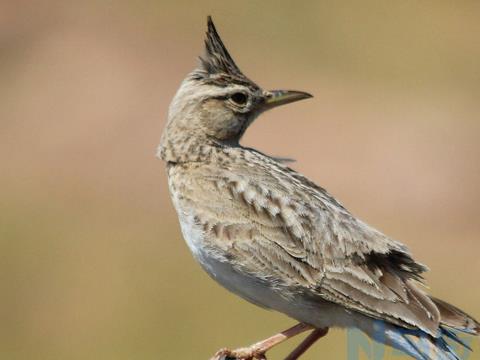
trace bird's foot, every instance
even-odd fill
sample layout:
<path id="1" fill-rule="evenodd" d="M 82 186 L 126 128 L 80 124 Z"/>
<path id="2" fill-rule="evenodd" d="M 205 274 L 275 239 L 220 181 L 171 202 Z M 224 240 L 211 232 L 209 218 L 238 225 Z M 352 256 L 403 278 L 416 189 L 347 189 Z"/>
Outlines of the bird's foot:
<path id="1" fill-rule="evenodd" d="M 224 348 L 218 351 L 210 360 L 267 360 L 265 353 L 265 351 L 254 345 L 249 347 L 232 350 Z"/>
<path id="2" fill-rule="evenodd" d="M 241 348 L 235 350 L 223 349 L 219 350 L 210 360 L 266 360 L 265 353 L 270 349 L 280 343 L 288 339 L 301 333 L 312 329 L 311 325 L 300 323 L 280 333 L 274 335 L 266 339 L 247 347 Z"/>

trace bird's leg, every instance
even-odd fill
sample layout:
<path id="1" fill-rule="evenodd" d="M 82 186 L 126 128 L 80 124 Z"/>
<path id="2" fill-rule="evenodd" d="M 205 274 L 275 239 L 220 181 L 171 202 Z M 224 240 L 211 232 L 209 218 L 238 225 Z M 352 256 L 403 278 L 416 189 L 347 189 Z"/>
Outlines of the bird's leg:
<path id="1" fill-rule="evenodd" d="M 265 354 L 269 349 L 282 342 L 301 333 L 312 329 L 312 326 L 300 322 L 299 324 L 259 342 L 247 347 L 233 350 L 223 349 L 216 353 L 211 360 L 221 360 L 230 358 L 239 360 L 266 359 Z"/>
<path id="2" fill-rule="evenodd" d="M 319 329 L 316 329 L 311 332 L 289 355 L 284 359 L 286 360 L 296 360 L 303 354 L 319 339 L 327 334 L 329 329 L 327 328 L 323 328 Z"/>

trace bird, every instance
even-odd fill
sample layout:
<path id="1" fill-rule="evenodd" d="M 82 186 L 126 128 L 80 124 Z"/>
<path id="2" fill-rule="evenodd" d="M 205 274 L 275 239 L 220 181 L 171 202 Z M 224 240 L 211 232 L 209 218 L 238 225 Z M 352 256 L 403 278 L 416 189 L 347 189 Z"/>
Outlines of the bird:
<path id="1" fill-rule="evenodd" d="M 480 322 L 455 306 L 427 294 L 424 277 L 427 267 L 414 259 L 409 249 L 356 217 L 323 188 L 290 167 L 284 160 L 240 144 L 240 140 L 249 126 L 259 115 L 276 107 L 312 97 L 309 93 L 290 90 L 264 90 L 241 71 L 227 50 L 209 15 L 204 51 L 196 68 L 184 78 L 169 107 L 168 117 L 156 155 L 165 162 L 171 200 L 177 213 L 182 234 L 193 256 L 210 276 L 229 291 L 258 306 L 283 313 L 298 323 L 290 328 L 252 345 L 237 349 L 219 349 L 211 359 L 266 359 L 266 352 L 279 343 L 303 333 L 310 333 L 285 359 L 295 360 L 332 328 L 359 329 L 374 340 L 400 350 L 418 360 L 458 360 L 451 342 L 469 347 L 459 336 L 459 332 L 479 336 Z"/>

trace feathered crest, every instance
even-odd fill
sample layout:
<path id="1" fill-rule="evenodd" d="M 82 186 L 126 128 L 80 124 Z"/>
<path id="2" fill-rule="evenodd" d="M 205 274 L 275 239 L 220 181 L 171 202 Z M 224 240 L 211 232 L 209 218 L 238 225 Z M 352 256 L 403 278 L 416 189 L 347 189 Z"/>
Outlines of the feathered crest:
<path id="1" fill-rule="evenodd" d="M 207 19 L 208 25 L 208 29 L 206 33 L 205 46 L 205 55 L 200 57 L 201 65 L 201 70 L 203 70 L 202 79 L 207 81 L 210 80 L 217 83 L 224 79 L 225 81 L 234 82 L 245 84 L 258 88 L 258 86 L 243 74 L 235 63 L 222 41 L 218 33 L 210 15 Z"/>

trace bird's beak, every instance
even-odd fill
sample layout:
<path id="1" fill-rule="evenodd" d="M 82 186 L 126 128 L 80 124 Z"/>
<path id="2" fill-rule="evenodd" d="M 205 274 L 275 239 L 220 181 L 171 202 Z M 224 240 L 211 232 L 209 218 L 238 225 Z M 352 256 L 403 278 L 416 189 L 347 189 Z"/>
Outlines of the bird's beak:
<path id="1" fill-rule="evenodd" d="M 265 98 L 264 106 L 265 110 L 282 105 L 313 97 L 311 94 L 305 92 L 289 90 L 272 90 L 264 92 L 264 100 Z"/>

